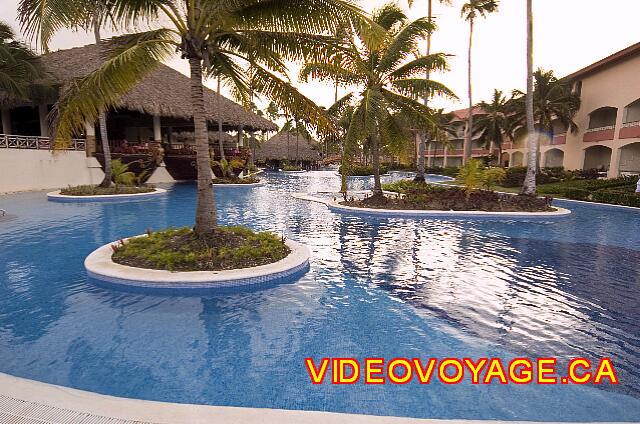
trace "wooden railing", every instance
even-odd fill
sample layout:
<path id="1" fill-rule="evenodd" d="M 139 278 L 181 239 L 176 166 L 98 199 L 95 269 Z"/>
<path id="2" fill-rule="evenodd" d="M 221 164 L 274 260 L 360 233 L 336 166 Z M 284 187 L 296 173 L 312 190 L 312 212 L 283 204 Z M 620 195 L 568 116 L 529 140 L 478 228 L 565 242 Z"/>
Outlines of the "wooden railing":
<path id="1" fill-rule="evenodd" d="M 0 134 L 0 148 L 13 149 L 36 150 L 50 150 L 52 146 L 49 138 L 47 137 Z M 83 139 L 72 139 L 70 143 L 66 145 L 61 145 L 56 148 L 62 150 L 85 151 L 86 145 L 86 141 Z"/>

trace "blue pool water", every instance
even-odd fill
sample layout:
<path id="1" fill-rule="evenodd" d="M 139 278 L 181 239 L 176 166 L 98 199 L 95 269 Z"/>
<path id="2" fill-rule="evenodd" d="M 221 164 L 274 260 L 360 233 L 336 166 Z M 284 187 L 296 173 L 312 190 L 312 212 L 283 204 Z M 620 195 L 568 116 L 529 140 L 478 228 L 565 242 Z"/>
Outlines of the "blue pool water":
<path id="1" fill-rule="evenodd" d="M 343 216 L 328 211 L 324 205 L 291 199 L 289 192 L 338 190 L 338 177 L 327 171 L 294 176 L 268 175 L 267 187 L 217 190 L 220 222 L 285 233 L 312 249 L 311 271 L 298 281 L 252 291 L 191 296 L 172 296 L 129 293 L 101 287 L 86 279 L 83 258 L 100 245 L 153 228 L 190 225 L 193 221 L 195 186 L 190 184 L 169 185 L 167 197 L 134 202 L 81 204 L 47 203 L 43 192 L 0 196 L 0 206 L 11 215 L 0 222 L 0 372 L 110 395 L 175 402 L 439 418 L 587 421 L 639 421 L 640 413 L 640 214 L 633 210 L 563 202 L 574 212 L 569 218 L 551 221 L 411 219 Z M 523 356 L 612 358 L 622 384 L 615 386 L 473 386 L 469 384 L 394 385 L 312 386 L 303 365 L 305 357 L 472 357 L 495 356 L 507 359 Z M 368 187 L 368 179 L 353 179 L 352 189 Z"/>

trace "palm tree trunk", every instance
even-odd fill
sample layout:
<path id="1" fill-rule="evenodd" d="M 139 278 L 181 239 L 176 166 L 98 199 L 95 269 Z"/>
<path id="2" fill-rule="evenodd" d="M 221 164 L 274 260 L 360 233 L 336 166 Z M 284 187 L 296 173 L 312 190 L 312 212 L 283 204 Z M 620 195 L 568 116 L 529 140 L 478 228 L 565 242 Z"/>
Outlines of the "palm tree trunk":
<path id="1" fill-rule="evenodd" d="M 419 138 L 417 169 L 416 175 L 413 181 L 421 182 L 425 181 L 425 156 L 426 147 L 429 142 L 428 138 L 428 134 L 425 130 Z M 433 18 L 433 0 L 428 0 L 428 21 L 431 25 Z M 427 48 L 426 55 L 429 56 L 431 51 L 431 31 L 427 35 Z M 424 105 L 428 107 L 429 96 L 424 96 Z M 430 78 L 430 73 L 428 70 L 425 75 L 427 82 Z"/>
<path id="2" fill-rule="evenodd" d="M 222 112 L 221 93 L 221 79 L 222 78 L 218 77 L 217 82 L 217 95 L 216 95 L 218 114 L 218 130 L 219 148 L 221 160 L 226 160 L 224 149 L 223 134 Z"/>
<path id="3" fill-rule="evenodd" d="M 299 131 L 296 123 L 296 166 L 299 166 L 300 159 L 299 158 Z"/>
<path id="4" fill-rule="evenodd" d="M 290 131 L 287 127 L 287 163 L 290 159 Z"/>
<path id="5" fill-rule="evenodd" d="M 373 196 L 382 196 L 383 194 L 381 185 L 380 172 L 380 166 L 379 143 L 379 138 L 378 134 L 374 134 L 371 140 L 372 160 L 372 164 L 374 177 L 374 181 Z"/>
<path id="6" fill-rule="evenodd" d="M 414 177 L 414 181 L 419 182 L 425 182 L 425 161 L 426 139 L 426 132 L 415 134 L 418 138 L 418 142 L 417 165 L 416 176 Z"/>
<path id="7" fill-rule="evenodd" d="M 526 106 L 526 114 L 528 137 L 529 144 L 528 145 L 527 171 L 521 194 L 532 196 L 536 196 L 536 181 L 537 165 L 538 139 L 535 128 L 534 115 L 534 93 L 533 70 L 533 23 L 532 0 L 527 0 L 527 83 Z"/>
<path id="8" fill-rule="evenodd" d="M 106 120 L 106 113 L 101 110 L 98 118 L 102 149 L 104 160 L 104 176 L 103 180 L 100 184 L 100 187 L 104 187 L 106 188 L 111 186 L 112 182 L 111 154 Z M 96 46 L 97 46 L 99 51 L 101 48 L 101 42 L 100 25 L 98 19 L 95 19 L 93 27 Z"/>
<path id="9" fill-rule="evenodd" d="M 471 157 L 472 153 L 473 125 L 473 111 L 472 88 L 472 57 L 473 35 L 474 21 L 472 17 L 470 21 L 469 46 L 468 51 L 468 89 L 469 103 L 467 128 L 463 152 L 463 164 L 466 164 Z"/>
<path id="10" fill-rule="evenodd" d="M 197 176 L 197 202 L 194 232 L 200 236 L 212 232 L 217 226 L 215 201 L 212 184 L 207 125 L 205 110 L 202 77 L 202 65 L 200 59 L 196 58 L 189 58 L 190 67 L 191 99 L 193 104 L 194 124 L 194 133 L 196 152 Z"/>

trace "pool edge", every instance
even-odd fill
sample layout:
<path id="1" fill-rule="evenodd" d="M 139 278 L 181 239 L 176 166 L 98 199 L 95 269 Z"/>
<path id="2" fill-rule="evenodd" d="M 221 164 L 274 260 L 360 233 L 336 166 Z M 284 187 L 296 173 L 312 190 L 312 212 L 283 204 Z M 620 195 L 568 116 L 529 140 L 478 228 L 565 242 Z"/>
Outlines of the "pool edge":
<path id="1" fill-rule="evenodd" d="M 151 401 L 110 396 L 36 381 L 0 373 L 0 416 L 5 414 L 19 422 L 30 419 L 35 421 L 46 412 L 48 423 L 72 423 L 90 419 L 114 420 L 123 420 L 127 423 L 146 424 L 150 423 L 165 424 L 207 424 L 216 423 L 253 424 L 257 422 L 268 424 L 281 424 L 285 423 L 308 424 L 312 423 L 325 424 L 366 424 L 439 424 L 509 423 L 536 424 L 532 421 L 474 420 L 455 419 L 450 420 L 364 415 L 328 412 L 201 405 Z M 544 424 L 554 424 L 552 421 Z"/>

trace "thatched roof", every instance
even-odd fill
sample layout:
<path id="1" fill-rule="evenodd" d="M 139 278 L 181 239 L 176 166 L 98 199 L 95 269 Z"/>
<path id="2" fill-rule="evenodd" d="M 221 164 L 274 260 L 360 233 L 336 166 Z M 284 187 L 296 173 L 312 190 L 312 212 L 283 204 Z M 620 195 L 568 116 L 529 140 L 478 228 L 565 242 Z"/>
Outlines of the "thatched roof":
<path id="1" fill-rule="evenodd" d="M 298 155 L 296 158 L 296 136 L 295 132 L 289 133 L 289 141 L 287 144 L 287 131 L 281 131 L 262 144 L 261 146 L 256 148 L 255 160 L 281 160 L 285 159 L 292 160 L 316 161 L 321 159 L 321 155 L 317 148 L 317 144 L 312 141 L 308 141 L 301 134 L 298 139 Z"/>
<path id="2" fill-rule="evenodd" d="M 120 107 L 141 112 L 147 114 L 157 114 L 161 116 L 187 119 L 192 118 L 192 109 L 190 95 L 190 81 L 188 77 L 177 71 L 165 65 L 161 64 L 137 86 L 123 97 Z M 42 59 L 46 68 L 57 82 L 63 83 L 75 78 L 82 77 L 97 69 L 103 63 L 96 44 L 87 46 L 58 51 L 44 55 Z M 242 125 L 247 130 L 276 130 L 277 126 L 268 120 L 246 110 L 242 106 L 222 96 L 222 120 L 225 125 L 236 127 Z M 205 104 L 210 122 L 217 122 L 218 116 L 216 104 L 216 92 L 205 87 Z"/>

